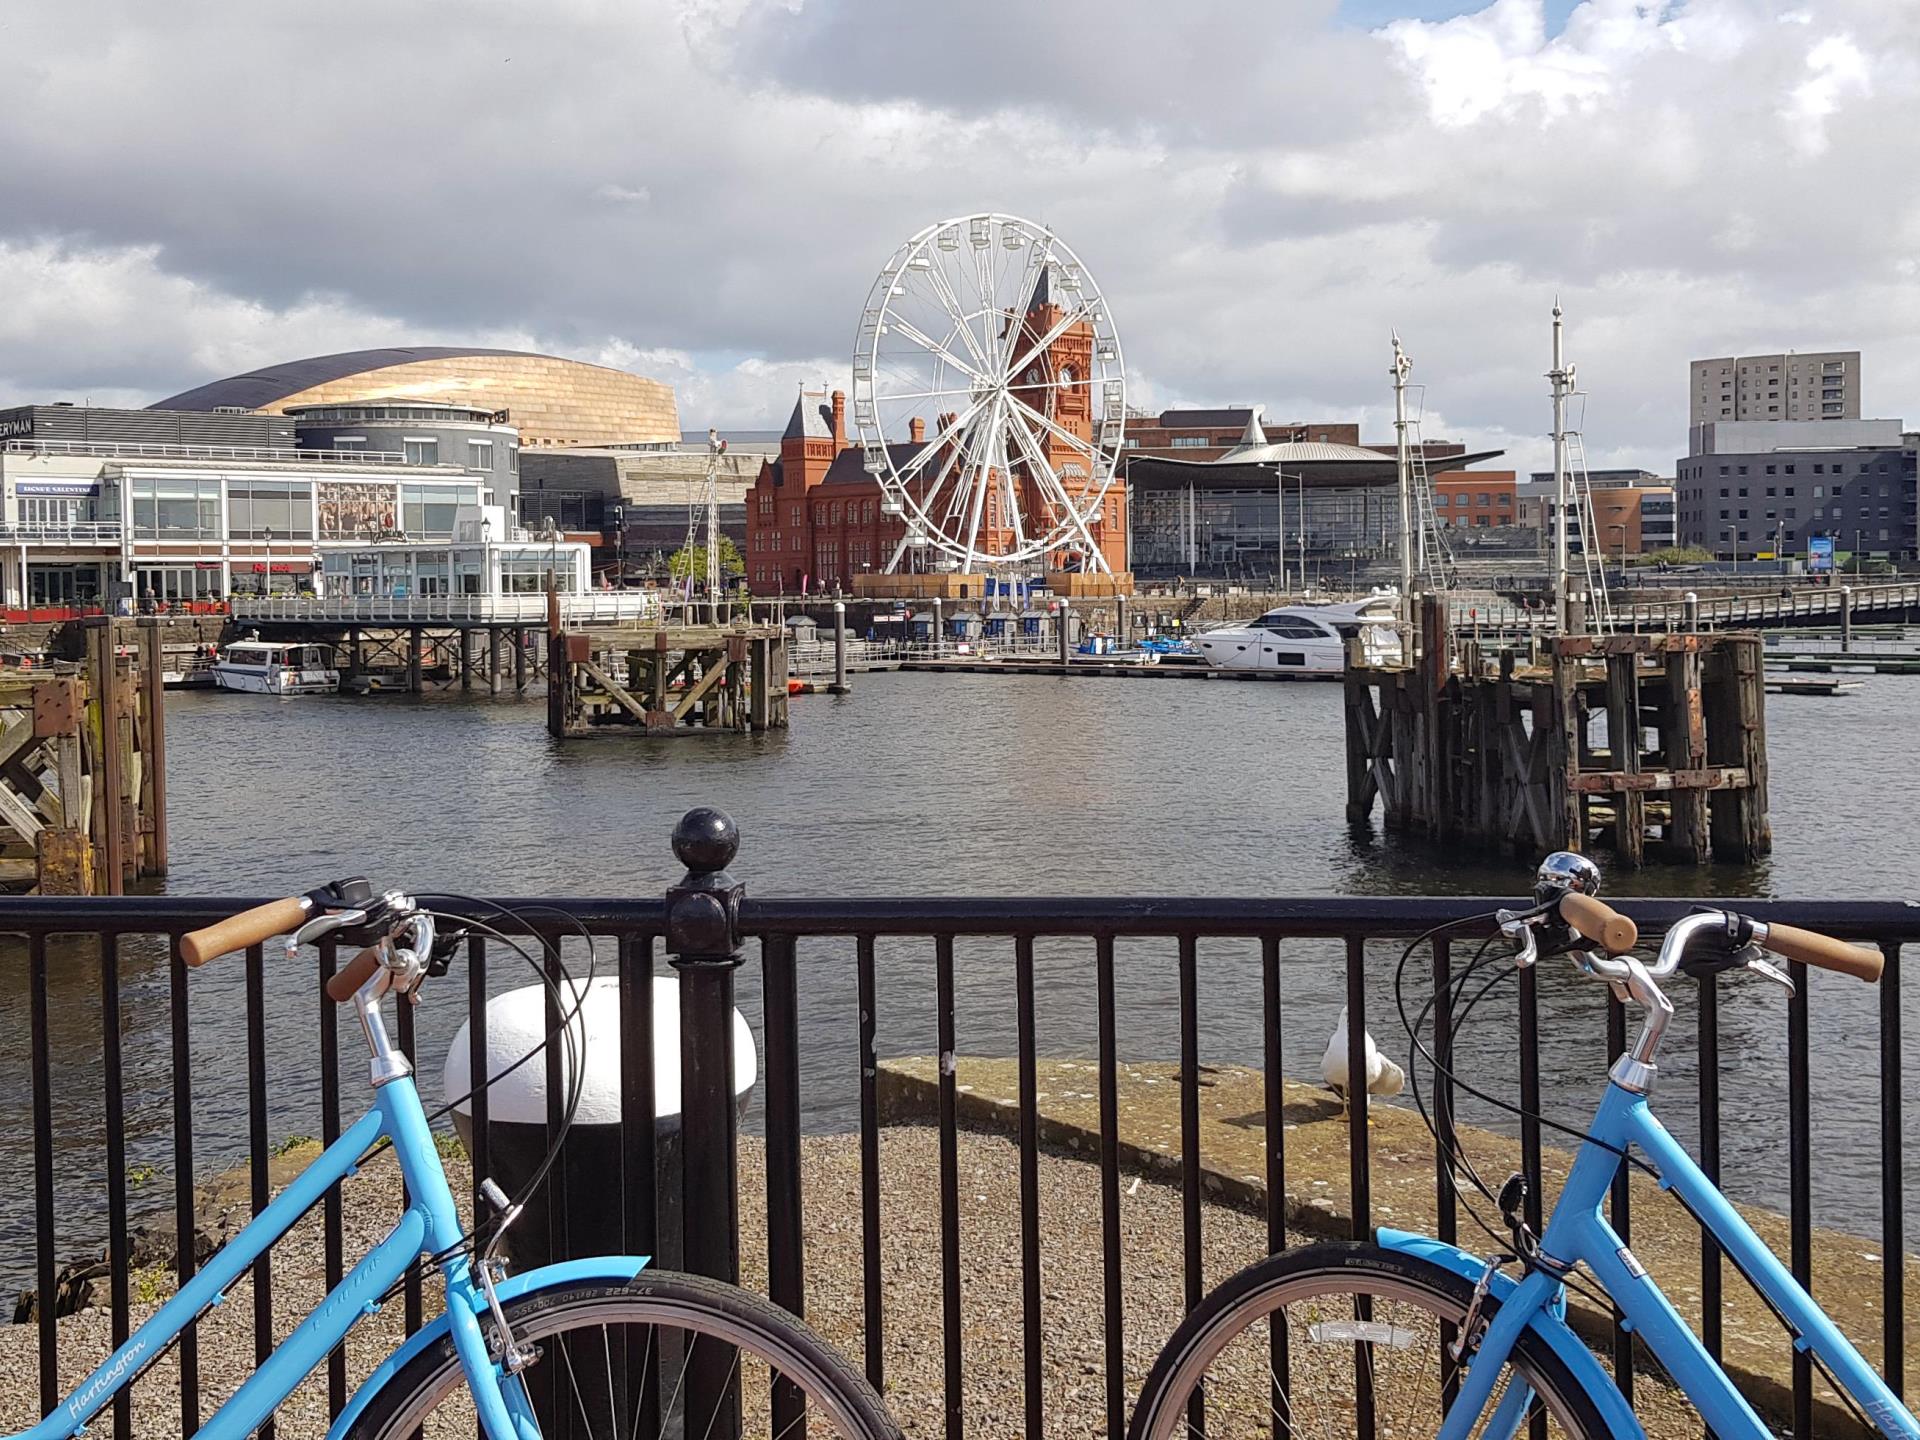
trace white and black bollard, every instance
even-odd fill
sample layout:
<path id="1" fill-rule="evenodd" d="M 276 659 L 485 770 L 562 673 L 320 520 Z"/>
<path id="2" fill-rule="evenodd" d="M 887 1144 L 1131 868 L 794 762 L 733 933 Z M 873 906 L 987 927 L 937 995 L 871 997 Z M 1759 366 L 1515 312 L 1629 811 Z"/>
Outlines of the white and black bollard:
<path id="1" fill-rule="evenodd" d="M 592 980 L 572 1029 L 586 1075 L 578 1106 L 554 1172 L 508 1231 L 504 1248 L 516 1273 L 564 1259 L 625 1251 L 623 1232 L 620 995 L 617 977 Z M 546 1054 L 514 1064 L 544 1042 L 548 1031 L 547 990 L 533 984 L 491 997 L 486 1012 L 487 1071 L 494 1078 L 488 1089 L 488 1163 L 491 1176 L 509 1196 L 519 1196 L 549 1148 Z M 656 1144 L 656 1240 L 654 1265 L 681 1269 L 685 1252 L 682 1197 L 681 1050 L 680 981 L 657 976 L 651 981 Z M 744 1111 L 756 1079 L 758 1058 L 750 1027 L 736 1008 L 732 1018 L 736 1114 Z M 467 1094 L 471 1084 L 469 1024 L 464 1021 L 450 1047 L 443 1073 L 443 1092 L 449 1102 Z M 471 1155 L 475 1150 L 469 1103 L 454 1108 L 456 1132 Z M 565 1041 L 556 1035 L 562 1101 L 572 1078 Z"/>

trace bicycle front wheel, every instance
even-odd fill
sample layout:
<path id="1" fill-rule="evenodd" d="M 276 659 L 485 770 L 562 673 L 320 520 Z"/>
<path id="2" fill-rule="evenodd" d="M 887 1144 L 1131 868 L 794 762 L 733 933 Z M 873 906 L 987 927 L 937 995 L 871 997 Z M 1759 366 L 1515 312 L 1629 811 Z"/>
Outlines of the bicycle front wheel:
<path id="1" fill-rule="evenodd" d="M 1211 1293 L 1175 1332 L 1148 1375 L 1129 1429 L 1129 1440 L 1186 1440 L 1187 1436 L 1226 1437 L 1433 1437 L 1455 1394 L 1457 1368 L 1448 1351 L 1471 1302 L 1472 1285 L 1438 1266 L 1369 1244 L 1319 1244 L 1272 1256 L 1235 1275 Z M 1606 1440 L 1608 1431 L 1598 1410 L 1551 1348 L 1528 1334 L 1517 1347 L 1474 1434 L 1484 1434 L 1515 1382 L 1527 1387 L 1510 1399 L 1522 1423 L 1544 1416 L 1547 1434 L 1567 1440 Z M 1498 1307 L 1488 1300 L 1483 1317 Z"/>
<path id="2" fill-rule="evenodd" d="M 744 1434 L 827 1435 L 853 1440 L 900 1440 L 900 1431 L 865 1378 L 802 1321 L 753 1293 L 703 1277 L 645 1270 L 627 1285 L 569 1284 L 523 1296 L 503 1306 L 516 1341 L 537 1348 L 539 1359 L 521 1375 L 547 1440 L 706 1437 L 725 1440 Z M 371 1401 L 350 1433 L 354 1440 L 396 1440 L 419 1433 L 431 1440 L 472 1440 L 479 1431 L 465 1376 L 448 1337 L 404 1365 Z M 493 1346 L 492 1323 L 483 1320 Z"/>

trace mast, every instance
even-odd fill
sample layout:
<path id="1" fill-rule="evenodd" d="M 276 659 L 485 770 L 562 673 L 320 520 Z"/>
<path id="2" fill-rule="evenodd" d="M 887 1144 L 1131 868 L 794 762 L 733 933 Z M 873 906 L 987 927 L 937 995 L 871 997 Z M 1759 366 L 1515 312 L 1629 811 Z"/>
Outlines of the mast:
<path id="1" fill-rule="evenodd" d="M 708 459 L 705 481 L 705 571 L 711 623 L 719 624 L 720 615 L 721 579 L 721 560 L 718 546 L 721 533 L 718 520 L 717 485 L 719 462 L 726 449 L 726 442 L 718 437 L 717 430 L 710 428 L 708 438 Z"/>
<path id="2" fill-rule="evenodd" d="M 1411 471 L 1406 394 L 1407 377 L 1413 365 L 1395 332 L 1392 339 L 1394 357 L 1392 371 L 1394 383 L 1399 521 L 1398 545 L 1400 605 L 1403 618 L 1410 624 L 1413 618 L 1413 567 L 1411 501 Z"/>
<path id="3" fill-rule="evenodd" d="M 1556 296 L 1552 317 L 1552 369 L 1548 375 L 1552 388 L 1553 430 L 1552 436 L 1555 504 L 1553 582 L 1555 628 L 1561 633 L 1567 633 L 1569 614 L 1568 553 L 1568 526 L 1569 494 L 1566 440 L 1566 406 L 1573 380 L 1573 372 L 1564 362 L 1563 312 Z"/>

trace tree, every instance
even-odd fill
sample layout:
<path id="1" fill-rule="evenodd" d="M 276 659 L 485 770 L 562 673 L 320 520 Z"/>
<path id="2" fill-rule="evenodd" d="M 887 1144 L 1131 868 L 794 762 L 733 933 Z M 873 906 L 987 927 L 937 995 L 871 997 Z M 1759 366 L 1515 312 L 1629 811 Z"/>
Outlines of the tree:
<path id="1" fill-rule="evenodd" d="M 669 576 L 675 581 L 682 581 L 690 577 L 703 580 L 707 572 L 706 547 L 697 545 L 676 550 L 668 559 Z M 743 575 L 745 568 L 744 560 L 732 538 L 723 534 L 719 539 L 720 570 L 723 581 Z"/>
<path id="2" fill-rule="evenodd" d="M 1714 558 L 1713 552 L 1703 546 L 1678 546 L 1652 551 L 1638 557 L 1638 563 L 1680 565 L 1710 563 Z"/>

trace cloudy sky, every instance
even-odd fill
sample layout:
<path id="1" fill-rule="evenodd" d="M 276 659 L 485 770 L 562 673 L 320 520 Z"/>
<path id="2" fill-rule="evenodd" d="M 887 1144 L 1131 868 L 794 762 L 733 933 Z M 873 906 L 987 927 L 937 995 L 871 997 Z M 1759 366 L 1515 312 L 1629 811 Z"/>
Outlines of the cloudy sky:
<path id="1" fill-rule="evenodd" d="M 292 356 L 390 343 L 475 343 L 544 349 L 631 368 L 675 383 L 687 426 L 776 423 L 800 380 L 844 379 L 857 312 L 875 271 L 899 241 L 934 219 L 992 208 L 1045 220 L 1082 254 L 1112 302 L 1136 404 L 1265 402 L 1272 418 L 1347 418 L 1386 434 L 1388 333 L 1400 330 L 1426 388 L 1426 432 L 1505 448 L 1524 467 L 1543 457 L 1549 307 L 1561 295 L 1583 390 L 1589 463 L 1669 468 L 1684 446 L 1686 359 L 1769 348 L 1862 348 L 1866 413 L 1920 417 L 1920 193 L 1920 4 L 1913 0 L 989 0 L 934 4 L 884 0 L 344 0 L 299 10 L 241 0 L 10 0 L 0 11 L 7 79 L 0 103 L 0 403 L 67 399 L 140 404 L 203 380 Z"/>

